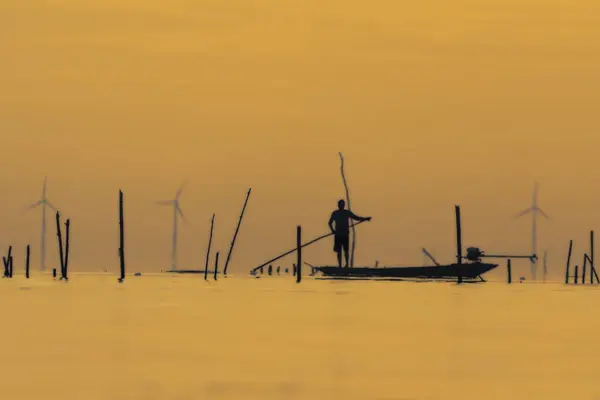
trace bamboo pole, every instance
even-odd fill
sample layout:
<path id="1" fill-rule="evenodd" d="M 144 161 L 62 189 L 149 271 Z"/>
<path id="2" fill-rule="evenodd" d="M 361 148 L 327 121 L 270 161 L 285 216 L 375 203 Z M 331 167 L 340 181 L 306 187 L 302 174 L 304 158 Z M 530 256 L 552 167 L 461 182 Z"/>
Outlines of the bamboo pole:
<path id="1" fill-rule="evenodd" d="M 569 282 L 570 267 L 571 253 L 572 255 L 573 240 L 570 240 L 570 241 L 567 260 L 566 265 L 565 280 L 565 284 L 568 284 Z"/>
<path id="2" fill-rule="evenodd" d="M 456 205 L 455 207 L 456 227 L 457 252 L 458 283 L 463 283 L 462 270 L 462 236 L 461 225 L 460 206 Z"/>
<path id="3" fill-rule="evenodd" d="M 575 269 L 574 284 L 578 284 L 578 272 L 579 266 L 577 265 L 575 265 Z"/>
<path id="4" fill-rule="evenodd" d="M 12 278 L 13 278 L 13 258 L 12 254 L 9 258 L 8 263 L 9 261 L 9 277 Z"/>
<path id="5" fill-rule="evenodd" d="M 63 251 L 62 234 L 60 222 L 60 215 L 58 211 L 57 210 L 56 215 L 57 233 L 59 250 L 60 260 L 61 274 L 61 278 L 59 279 L 63 279 L 64 275 L 64 256 Z"/>
<path id="6" fill-rule="evenodd" d="M 122 190 L 119 190 L 119 241 L 120 245 L 119 249 L 120 267 L 120 278 L 117 280 L 121 283 L 125 280 L 125 260 L 124 227 L 124 196 Z"/>
<path id="7" fill-rule="evenodd" d="M 586 280 L 587 258 L 587 254 L 584 254 L 584 257 L 582 269 L 581 282 L 583 284 L 585 284 Z"/>
<path id="8" fill-rule="evenodd" d="M 4 268 L 4 272 L 3 277 L 8 278 L 9 276 L 9 267 L 8 260 L 5 256 L 2 257 Z"/>
<path id="9" fill-rule="evenodd" d="M 512 282 L 511 264 L 511 260 L 509 258 L 507 261 L 507 272 L 508 284 L 511 284 Z"/>
<path id="10" fill-rule="evenodd" d="M 349 191 L 344 169 L 344 160 L 343 156 L 341 152 L 339 152 L 340 162 L 341 160 L 341 165 L 340 169 L 343 182 L 345 188 L 346 196 L 347 209 L 351 212 L 351 207 Z M 352 243 L 351 247 L 350 268 L 354 267 L 354 259 L 356 240 L 356 231 L 354 226 L 352 226 Z"/>
<path id="11" fill-rule="evenodd" d="M 593 278 L 595 275 L 597 283 L 600 283 L 600 279 L 599 281 L 596 273 L 594 259 L 595 261 L 594 255 L 595 245 L 594 232 L 592 229 L 590 232 L 590 257 L 589 261 L 590 265 L 590 283 L 594 284 Z"/>
<path id="12" fill-rule="evenodd" d="M 212 242 L 214 226 L 215 218 L 215 214 L 213 213 L 211 221 L 211 225 L 210 229 L 209 238 L 207 249 L 205 265 L 205 274 L 204 279 L 206 280 L 207 278 L 209 263 L 210 254 Z"/>
<path id="13" fill-rule="evenodd" d="M 218 268 L 219 257 L 219 253 L 218 251 L 215 255 L 215 262 L 214 273 L 214 277 L 213 277 L 216 282 L 217 278 Z"/>
<path id="14" fill-rule="evenodd" d="M 297 262 L 296 267 L 297 271 L 296 276 L 296 282 L 300 284 L 302 277 L 302 229 L 300 225 L 298 225 L 297 228 Z"/>
<path id="15" fill-rule="evenodd" d="M 64 268 L 64 278 L 67 282 L 68 280 L 68 267 L 70 244 L 70 219 L 67 219 L 65 223 L 66 230 L 65 235 L 65 249 Z"/>
<path id="16" fill-rule="evenodd" d="M 30 277 L 30 245 L 27 245 L 26 250 L 26 260 L 25 273 L 26 279 L 29 279 Z"/>
<path id="17" fill-rule="evenodd" d="M 224 276 L 226 276 L 231 256 L 235 243 L 242 221 L 245 211 L 251 192 L 252 189 L 250 188 L 247 193 L 247 194 L 238 222 L 232 241 L 226 260 L 223 272 Z"/>
<path id="18" fill-rule="evenodd" d="M 260 269 L 263 267 L 268 265 L 280 259 L 297 251 L 297 247 L 294 248 L 260 265 L 254 268 L 250 271 L 251 273 Z M 332 236 L 334 233 L 330 232 L 314 239 L 306 243 L 301 246 L 303 248 L 315 243 L 325 238 Z M 360 221 L 350 226 L 355 226 L 360 224 L 366 221 Z"/>

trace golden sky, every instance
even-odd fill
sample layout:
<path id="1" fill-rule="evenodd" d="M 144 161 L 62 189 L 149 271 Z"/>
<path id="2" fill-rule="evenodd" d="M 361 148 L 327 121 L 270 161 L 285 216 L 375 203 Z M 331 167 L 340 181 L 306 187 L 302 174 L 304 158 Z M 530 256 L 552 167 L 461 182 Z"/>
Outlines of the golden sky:
<path id="1" fill-rule="evenodd" d="M 327 231 L 327 220 L 343 190 L 339 173 L 338 151 L 344 152 L 353 208 L 357 214 L 374 216 L 371 223 L 358 229 L 357 263 L 421 264 L 420 247 L 426 246 L 443 262 L 454 257 L 454 204 L 462 205 L 465 245 L 475 244 L 490 252 L 528 252 L 531 220 L 510 218 L 529 205 L 534 178 L 540 182 L 540 205 L 554 220 L 540 222 L 539 247 L 549 250 L 556 276 L 560 276 L 569 238 L 576 239 L 576 251 L 583 251 L 589 230 L 599 226 L 597 147 L 600 143 L 600 3 L 594 0 L 372 1 L 144 0 L 0 0 L 0 130 L 2 136 L 0 246 L 16 245 L 18 258 L 27 243 L 32 243 L 36 270 L 40 219 L 40 210 L 22 214 L 23 207 L 37 200 L 45 174 L 48 178 L 48 196 L 73 221 L 72 270 L 117 269 L 117 189 L 125 191 L 129 270 L 158 270 L 169 267 L 172 212 L 152 202 L 171 198 L 183 180 L 190 180 L 180 201 L 189 223 L 180 230 L 180 267 L 202 267 L 211 214 L 217 213 L 215 251 L 226 253 L 248 187 L 254 188 L 231 265 L 232 272 L 246 270 L 294 245 L 295 226 L 302 223 L 307 239 Z M 331 240 L 307 249 L 304 259 L 314 264 L 335 262 Z M 54 220 L 49 216 L 49 261 L 57 260 Z"/>

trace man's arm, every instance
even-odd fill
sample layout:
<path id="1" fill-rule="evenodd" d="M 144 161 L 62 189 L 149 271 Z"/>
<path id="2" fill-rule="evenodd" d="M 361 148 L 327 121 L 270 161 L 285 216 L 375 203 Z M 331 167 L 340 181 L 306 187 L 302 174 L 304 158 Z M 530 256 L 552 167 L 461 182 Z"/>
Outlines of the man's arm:
<path id="1" fill-rule="evenodd" d="M 350 210 L 350 218 L 357 221 L 370 221 L 371 219 L 371 217 L 361 217 L 356 215 L 352 212 Z"/>
<path id="2" fill-rule="evenodd" d="M 328 224 L 332 233 L 335 234 L 335 231 L 333 227 L 334 217 L 334 213 L 332 213 L 330 218 Z"/>

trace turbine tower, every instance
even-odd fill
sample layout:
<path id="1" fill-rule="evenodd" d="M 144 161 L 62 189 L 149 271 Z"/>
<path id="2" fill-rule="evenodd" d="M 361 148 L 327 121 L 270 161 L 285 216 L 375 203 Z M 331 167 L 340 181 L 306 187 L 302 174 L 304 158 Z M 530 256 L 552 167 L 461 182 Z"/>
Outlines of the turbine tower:
<path id="1" fill-rule="evenodd" d="M 35 203 L 31 204 L 26 210 L 27 211 L 35 208 L 41 205 L 42 209 L 42 222 L 41 227 L 40 266 L 41 271 L 45 271 L 46 268 L 45 263 L 45 248 L 46 226 L 46 207 L 49 207 L 55 211 L 58 210 L 50 203 L 46 197 L 47 177 L 44 178 L 41 199 Z"/>
<path id="2" fill-rule="evenodd" d="M 160 201 L 156 204 L 163 205 L 171 205 L 173 208 L 173 222 L 172 245 L 172 252 L 171 256 L 172 266 L 172 270 L 177 270 L 177 246 L 178 224 L 178 219 L 179 215 L 185 222 L 185 218 L 183 214 L 179 205 L 179 198 L 185 185 L 185 182 L 179 189 L 176 193 L 174 200 Z"/>
<path id="3" fill-rule="evenodd" d="M 524 210 L 515 217 L 517 218 L 523 216 L 527 214 L 531 214 L 532 218 L 532 237 L 531 248 L 532 254 L 537 254 L 537 217 L 538 213 L 544 217 L 544 218 L 549 219 L 548 215 L 540 208 L 538 207 L 537 198 L 538 186 L 537 181 L 534 181 L 534 188 L 533 192 L 532 205 L 528 208 Z M 531 259 L 530 264 L 532 280 L 536 280 L 536 264 Z"/>

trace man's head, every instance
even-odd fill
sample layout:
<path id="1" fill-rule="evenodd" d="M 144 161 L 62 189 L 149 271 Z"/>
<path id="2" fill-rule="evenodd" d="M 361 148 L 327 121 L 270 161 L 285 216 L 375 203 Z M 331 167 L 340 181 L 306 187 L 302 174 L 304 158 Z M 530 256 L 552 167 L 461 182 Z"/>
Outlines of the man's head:
<path id="1" fill-rule="evenodd" d="M 341 211 L 342 210 L 345 208 L 345 201 L 342 199 L 341 198 L 338 202 L 338 207 Z"/>

